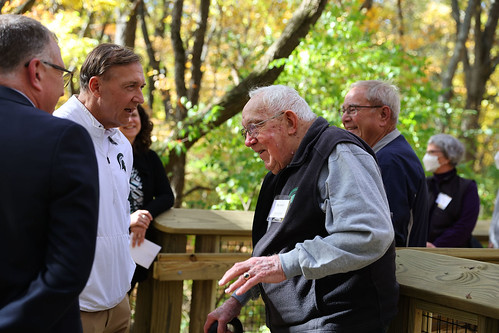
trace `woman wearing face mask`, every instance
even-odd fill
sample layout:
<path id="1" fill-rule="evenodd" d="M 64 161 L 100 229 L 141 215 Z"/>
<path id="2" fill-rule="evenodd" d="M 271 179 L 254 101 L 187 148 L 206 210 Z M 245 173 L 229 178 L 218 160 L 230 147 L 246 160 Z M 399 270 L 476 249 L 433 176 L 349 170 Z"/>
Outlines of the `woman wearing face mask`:
<path id="1" fill-rule="evenodd" d="M 499 189 L 496 196 L 496 199 L 495 206 L 494 210 L 489 231 L 489 248 L 499 248 Z M 495 164 L 497 169 L 499 169 L 499 150 L 495 155 L 494 160 L 495 158 Z"/>
<path id="2" fill-rule="evenodd" d="M 464 154 L 464 146 L 459 140 L 450 135 L 444 134 L 437 134 L 430 138 L 427 145 L 427 150 L 423 160 L 426 171 L 433 172 L 433 176 L 427 178 L 429 207 L 430 211 L 429 231 L 427 247 L 478 247 L 477 241 L 472 236 L 472 232 L 476 224 L 479 212 L 480 202 L 476 184 L 474 180 L 465 179 L 457 175 L 456 165 L 460 162 Z"/>

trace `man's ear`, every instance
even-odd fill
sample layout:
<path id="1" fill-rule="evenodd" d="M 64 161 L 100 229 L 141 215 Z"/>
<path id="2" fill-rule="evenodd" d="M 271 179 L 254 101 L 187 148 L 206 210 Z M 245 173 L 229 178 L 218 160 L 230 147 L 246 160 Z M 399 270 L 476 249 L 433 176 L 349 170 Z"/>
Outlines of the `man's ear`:
<path id="1" fill-rule="evenodd" d="M 96 76 L 92 76 L 89 81 L 88 86 L 89 91 L 96 97 L 100 97 L 101 95 L 100 87 L 101 89 L 100 82 L 100 78 Z"/>
<path id="2" fill-rule="evenodd" d="M 386 105 L 381 108 L 380 113 L 379 112 L 381 122 L 384 124 L 390 123 L 392 114 L 392 110 L 387 106 Z"/>
<path id="3" fill-rule="evenodd" d="M 298 120 L 296 113 L 290 110 L 286 110 L 285 112 L 284 110 L 284 116 L 286 121 L 288 134 L 293 135 L 297 132 Z"/>
<path id="4" fill-rule="evenodd" d="M 27 69 L 28 67 L 28 80 L 32 87 L 36 90 L 40 92 L 43 91 L 43 86 L 41 82 L 44 77 L 46 72 L 41 68 L 44 66 L 41 61 L 37 59 L 34 59 L 29 62 Z"/>

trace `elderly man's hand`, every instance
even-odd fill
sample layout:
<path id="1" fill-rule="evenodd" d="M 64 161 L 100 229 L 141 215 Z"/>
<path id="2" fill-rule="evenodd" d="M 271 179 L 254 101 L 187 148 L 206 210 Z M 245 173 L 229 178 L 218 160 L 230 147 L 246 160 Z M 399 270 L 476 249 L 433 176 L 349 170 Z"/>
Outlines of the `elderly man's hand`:
<path id="1" fill-rule="evenodd" d="M 227 325 L 231 320 L 239 315 L 242 307 L 242 304 L 234 298 L 232 296 L 226 301 L 218 308 L 208 314 L 207 319 L 204 326 L 204 332 L 207 333 L 209 329 L 215 321 L 218 321 L 217 333 L 225 333 L 231 331 L 227 331 Z"/>
<path id="2" fill-rule="evenodd" d="M 287 280 L 282 269 L 281 263 L 278 255 L 274 255 L 269 257 L 253 257 L 245 261 L 234 264 L 232 268 L 227 271 L 219 282 L 219 285 L 223 285 L 236 278 L 238 279 L 224 291 L 227 293 L 231 293 L 238 289 L 236 294 L 240 295 L 250 290 L 252 287 L 261 282 L 270 283 L 277 283 Z"/>

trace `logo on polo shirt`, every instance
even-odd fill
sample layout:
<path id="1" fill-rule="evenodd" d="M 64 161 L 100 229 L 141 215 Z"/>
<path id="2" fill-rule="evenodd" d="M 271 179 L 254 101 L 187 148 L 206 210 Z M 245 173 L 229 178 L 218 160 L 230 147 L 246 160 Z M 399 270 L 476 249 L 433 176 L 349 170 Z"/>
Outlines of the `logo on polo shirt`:
<path id="1" fill-rule="evenodd" d="M 117 156 L 117 159 L 121 169 L 125 171 L 126 173 L 126 168 L 124 159 L 124 155 L 121 153 L 120 152 Z"/>

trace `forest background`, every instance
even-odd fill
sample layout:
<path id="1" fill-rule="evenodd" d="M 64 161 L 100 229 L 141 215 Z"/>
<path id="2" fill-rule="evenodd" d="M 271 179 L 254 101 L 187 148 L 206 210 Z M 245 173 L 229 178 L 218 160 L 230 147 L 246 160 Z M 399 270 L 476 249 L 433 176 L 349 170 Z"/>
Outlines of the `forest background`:
<path id="1" fill-rule="evenodd" d="M 398 127 L 422 160 L 427 141 L 432 134 L 447 133 L 458 137 L 466 145 L 466 158 L 457 168 L 462 176 L 476 180 L 481 201 L 481 218 L 490 218 L 499 184 L 499 171 L 495 168 L 493 156 L 499 149 L 498 65 L 499 59 L 498 26 L 499 0 L 480 1 L 470 0 L 368 0 L 364 1 L 318 0 L 94 0 L 0 0 L 0 12 L 23 14 L 39 19 L 57 35 L 66 66 L 77 71 L 92 48 L 103 42 L 112 42 L 131 47 L 142 56 L 147 83 L 144 93 L 146 108 L 151 111 L 154 124 L 153 148 L 161 156 L 176 196 L 175 207 L 254 210 L 260 185 L 266 171 L 260 158 L 245 146 L 241 134 L 241 110 L 247 99 L 248 88 L 271 84 L 284 84 L 295 88 L 307 101 L 318 115 L 325 117 L 332 125 L 342 127 L 338 111 L 350 84 L 358 80 L 373 79 L 390 80 L 401 89 L 402 105 Z M 64 102 L 80 88 L 76 74 L 59 104 Z"/>

